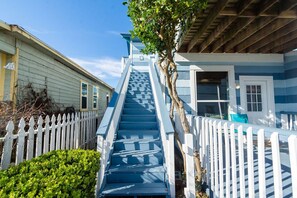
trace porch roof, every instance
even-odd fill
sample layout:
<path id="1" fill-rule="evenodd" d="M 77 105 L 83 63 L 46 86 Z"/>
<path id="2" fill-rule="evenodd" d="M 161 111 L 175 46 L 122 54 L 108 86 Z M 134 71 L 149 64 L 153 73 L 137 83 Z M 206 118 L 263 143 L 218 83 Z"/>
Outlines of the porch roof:
<path id="1" fill-rule="evenodd" d="M 178 48 L 178 52 L 211 53 L 285 53 L 297 48 L 297 0 L 209 0 L 208 7 L 196 17 L 190 27 L 182 33 Z"/>

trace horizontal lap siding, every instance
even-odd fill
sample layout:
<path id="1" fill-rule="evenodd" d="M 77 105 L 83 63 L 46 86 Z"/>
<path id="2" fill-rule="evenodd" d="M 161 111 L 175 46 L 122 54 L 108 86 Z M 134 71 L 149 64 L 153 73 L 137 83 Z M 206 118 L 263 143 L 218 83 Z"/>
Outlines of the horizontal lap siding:
<path id="1" fill-rule="evenodd" d="M 60 104 L 61 107 L 74 106 L 76 110 L 80 110 L 80 92 L 81 80 L 88 83 L 88 109 L 91 111 L 93 102 L 93 85 L 98 86 L 99 88 L 99 109 L 101 114 L 105 108 L 100 107 L 100 103 L 103 104 L 100 100 L 101 91 L 105 91 L 105 96 L 108 91 L 110 92 L 109 88 L 108 88 L 103 85 L 93 81 L 57 61 L 48 55 L 32 47 L 27 44 L 22 42 L 20 46 L 19 72 L 18 73 L 18 83 L 19 85 L 18 90 L 21 91 L 23 87 L 27 85 L 28 83 L 32 83 L 32 87 L 40 90 L 46 88 L 47 88 L 48 94 L 56 103 Z"/>

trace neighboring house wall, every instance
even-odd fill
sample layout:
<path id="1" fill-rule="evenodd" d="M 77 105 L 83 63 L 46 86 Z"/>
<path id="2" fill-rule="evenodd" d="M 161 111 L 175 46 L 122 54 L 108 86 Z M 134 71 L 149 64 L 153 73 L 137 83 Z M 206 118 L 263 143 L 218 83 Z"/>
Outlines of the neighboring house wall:
<path id="1" fill-rule="evenodd" d="M 24 94 L 24 88 L 29 84 L 31 84 L 34 90 L 38 91 L 46 89 L 48 94 L 54 101 L 57 104 L 62 108 L 73 106 L 77 111 L 81 110 L 81 82 L 86 82 L 88 86 L 87 99 L 87 108 L 82 110 L 98 110 L 100 114 L 103 114 L 107 105 L 107 95 L 110 99 L 112 94 L 112 89 L 99 81 L 94 80 L 94 77 L 90 77 L 87 75 L 74 69 L 75 67 L 66 62 L 61 61 L 59 57 L 48 50 L 42 48 L 37 44 L 31 41 L 22 40 L 10 35 L 0 32 L 0 50 L 4 58 L 2 58 L 2 65 L 10 58 L 11 60 L 17 55 L 13 54 L 9 55 L 13 50 L 8 49 L 19 49 L 14 51 L 14 54 L 18 50 L 17 59 L 17 78 L 16 82 L 17 88 L 16 92 L 17 94 L 17 99 L 21 99 Z M 5 69 L 1 68 L 2 75 L 5 71 L 4 85 L 0 90 L 0 96 L 2 90 L 3 96 L 0 100 L 13 100 L 11 95 L 13 91 L 12 87 L 14 79 L 10 79 L 14 76 L 10 73 L 15 71 Z M 93 109 L 93 86 L 98 87 L 97 104 L 97 108 Z M 5 45 L 2 43 L 6 42 Z"/>

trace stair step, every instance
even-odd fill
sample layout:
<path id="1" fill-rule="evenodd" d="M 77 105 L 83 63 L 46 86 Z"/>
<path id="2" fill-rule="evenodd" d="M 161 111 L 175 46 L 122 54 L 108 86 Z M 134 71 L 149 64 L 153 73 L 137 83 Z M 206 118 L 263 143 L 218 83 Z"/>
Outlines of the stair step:
<path id="1" fill-rule="evenodd" d="M 114 142 L 114 150 L 116 151 L 127 150 L 125 151 L 142 150 L 150 150 L 161 149 L 162 144 L 160 140 L 161 139 L 119 139 Z"/>
<path id="2" fill-rule="evenodd" d="M 128 98 L 132 98 L 147 99 L 152 99 L 153 97 L 152 93 L 138 94 L 133 94 L 127 93 L 126 96 Z"/>
<path id="3" fill-rule="evenodd" d="M 110 173 L 106 175 L 107 177 L 107 183 L 155 183 L 164 182 L 165 180 L 165 171 L 161 172 L 144 172 L 146 173 L 140 172 L 134 173 L 129 172 L 125 173 Z"/>
<path id="4" fill-rule="evenodd" d="M 151 196 L 164 195 L 168 195 L 168 190 L 164 182 L 160 183 L 143 183 L 145 184 L 139 183 L 124 183 L 106 184 L 106 185 L 102 192 L 102 195 L 117 196 Z"/>
<path id="5" fill-rule="evenodd" d="M 130 95 L 134 95 L 138 94 L 145 95 L 152 95 L 152 90 L 140 91 L 127 90 L 127 96 L 129 94 Z"/>
<path id="6" fill-rule="evenodd" d="M 136 108 L 124 108 L 123 110 L 123 114 L 132 115 L 155 115 L 155 110 L 138 109 Z"/>
<path id="7" fill-rule="evenodd" d="M 142 116 L 136 115 L 122 115 L 121 117 L 121 121 L 145 121 L 149 122 L 156 121 L 156 116 L 154 115 L 140 115 Z"/>
<path id="8" fill-rule="evenodd" d="M 158 127 L 157 122 L 137 122 L 121 121 L 120 124 L 119 128 L 120 130 L 123 129 L 129 130 L 130 129 L 137 129 L 150 130 L 154 130 L 158 129 Z"/>
<path id="9" fill-rule="evenodd" d="M 157 130 L 118 130 L 117 135 L 117 139 L 155 139 L 160 137 L 159 131 Z"/>
<path id="10" fill-rule="evenodd" d="M 125 103 L 124 106 L 124 108 L 136 108 L 151 109 L 155 109 L 155 106 L 151 104 L 147 104 L 133 103 Z"/>
<path id="11" fill-rule="evenodd" d="M 152 99 L 147 99 L 133 98 L 126 98 L 125 101 L 125 103 L 137 103 L 144 104 L 149 103 L 150 104 L 154 104 L 154 100 Z"/>
<path id="12" fill-rule="evenodd" d="M 119 165 L 115 166 L 115 165 L 109 167 L 108 171 L 105 172 L 113 173 L 115 172 L 120 173 L 118 172 L 124 173 L 131 172 L 129 173 L 146 172 L 164 172 L 164 166 L 162 165 L 153 165 L 147 164 L 149 165 Z"/>
<path id="13" fill-rule="evenodd" d="M 157 149 L 153 150 L 144 150 L 138 151 L 140 150 L 134 151 L 116 151 L 112 154 L 111 159 L 111 165 L 125 165 L 130 164 L 128 165 L 145 164 L 150 164 L 152 165 L 163 164 L 163 155 L 161 149 Z"/>

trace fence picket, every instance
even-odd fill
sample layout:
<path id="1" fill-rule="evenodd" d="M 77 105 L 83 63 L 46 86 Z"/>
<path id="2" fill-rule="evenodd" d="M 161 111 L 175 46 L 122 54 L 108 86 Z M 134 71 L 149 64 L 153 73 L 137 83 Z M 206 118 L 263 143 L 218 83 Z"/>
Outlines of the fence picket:
<path id="1" fill-rule="evenodd" d="M 266 189 L 265 164 L 265 138 L 264 129 L 260 129 L 258 132 L 257 139 L 258 137 L 258 162 L 259 180 L 259 197 L 262 198 L 266 198 Z"/>
<path id="2" fill-rule="evenodd" d="M 62 125 L 61 140 L 61 149 L 64 150 L 65 148 L 65 144 L 66 130 L 66 116 L 67 115 L 63 114 L 62 119 Z"/>
<path id="3" fill-rule="evenodd" d="M 297 164 L 297 136 L 295 135 L 291 135 L 288 139 L 289 149 L 290 161 L 291 169 L 292 183 L 292 188 L 293 198 L 297 198 L 297 168 L 296 170 Z M 296 167 L 294 168 L 291 167 Z"/>
<path id="4" fill-rule="evenodd" d="M 283 197 L 282 186 L 282 177 L 280 161 L 279 141 L 278 133 L 274 132 L 271 136 L 271 143 L 272 155 L 273 169 L 274 187 L 274 194 L 276 198 L 281 198 Z"/>
<path id="5" fill-rule="evenodd" d="M 75 118 L 73 112 L 71 115 L 71 128 L 70 132 L 71 130 L 70 135 L 70 149 L 71 149 L 75 148 L 73 147 L 74 143 L 74 127 L 75 119 L 74 121 Z"/>
<path id="6" fill-rule="evenodd" d="M 36 156 L 40 156 L 42 153 L 42 145 L 43 133 L 42 129 L 43 131 L 43 121 L 42 116 L 39 116 L 38 122 L 37 133 L 37 137 L 36 152 Z"/>
<path id="7" fill-rule="evenodd" d="M 56 140 L 56 150 L 62 149 L 61 148 L 61 116 L 62 115 L 58 114 L 57 121 L 57 125 Z"/>
<path id="8" fill-rule="evenodd" d="M 244 156 L 243 139 L 243 128 L 241 124 L 238 128 L 238 144 L 239 162 L 239 171 L 240 189 L 240 197 L 243 198 L 245 197 L 245 184 L 244 167 L 245 169 L 244 162 Z"/>
<path id="9" fill-rule="evenodd" d="M 223 146 L 222 137 L 223 139 L 222 134 L 222 124 L 220 121 L 219 125 L 218 136 L 218 142 L 219 150 L 218 148 L 219 156 L 219 188 L 220 186 L 219 193 L 220 197 L 224 197 L 224 183 L 223 174 L 224 170 L 223 163 Z"/>
<path id="10" fill-rule="evenodd" d="M 19 129 L 18 132 L 17 149 L 16 154 L 16 165 L 17 165 L 22 162 L 23 162 L 24 158 L 24 151 L 25 135 L 25 128 L 24 130 L 26 123 L 25 125 L 25 121 L 24 118 L 21 118 L 21 119 L 18 126 Z"/>
<path id="11" fill-rule="evenodd" d="M 50 151 L 56 150 L 55 149 L 56 133 L 55 125 L 56 123 L 56 119 L 55 115 L 53 115 L 51 121 L 51 134 L 50 138 L 51 136 L 50 141 Z"/>
<path id="12" fill-rule="evenodd" d="M 225 123 L 224 126 L 225 143 L 225 159 L 226 175 L 226 198 L 230 198 L 231 193 L 230 192 L 230 182 L 231 184 L 230 179 L 230 148 L 229 135 L 227 123 Z"/>
<path id="13" fill-rule="evenodd" d="M 231 144 L 231 155 L 232 171 L 232 196 L 233 198 L 237 198 L 237 174 L 236 157 L 236 150 L 235 139 L 235 135 L 234 124 L 231 124 L 230 128 Z"/>
<path id="14" fill-rule="evenodd" d="M 74 140 L 75 138 L 75 143 L 74 147 L 75 149 L 79 148 L 79 142 L 80 134 L 79 136 L 80 128 L 80 121 L 79 117 L 80 119 L 79 114 L 81 113 L 76 113 L 75 117 L 76 116 L 75 131 L 75 133 L 74 138 L 75 136 Z"/>
<path id="15" fill-rule="evenodd" d="M 13 141 L 13 135 L 14 125 L 12 121 L 9 121 L 6 127 L 6 130 L 7 132 L 4 138 L 4 143 L 2 155 L 1 162 L 1 169 L 3 170 L 8 168 L 10 164 L 11 160 L 12 145 Z"/>
<path id="16" fill-rule="evenodd" d="M 50 120 L 48 115 L 47 114 L 45 121 L 45 127 L 44 142 L 44 152 L 43 152 L 44 154 L 48 152 L 49 150 L 49 137 L 50 125 L 49 127 Z"/>
<path id="17" fill-rule="evenodd" d="M 249 196 L 251 197 L 255 197 L 254 184 L 254 164 L 253 151 L 254 153 L 253 146 L 253 131 L 251 127 L 248 127 L 247 130 L 247 150 L 248 172 L 248 184 L 249 184 L 248 188 Z"/>
<path id="18" fill-rule="evenodd" d="M 66 136 L 66 147 L 67 151 L 69 148 L 70 134 L 70 126 L 71 128 L 70 122 L 71 124 L 70 119 L 70 115 L 68 112 L 67 116 L 67 120 L 66 127 L 67 125 Z"/>
<path id="19" fill-rule="evenodd" d="M 35 124 L 34 117 L 31 117 L 29 121 L 29 128 L 28 132 L 29 132 L 28 136 L 27 145 L 27 160 L 29 160 L 33 158 L 34 141 L 34 126 Z"/>
<path id="20" fill-rule="evenodd" d="M 217 134 L 218 136 L 217 130 L 221 130 L 221 122 L 218 123 L 218 126 L 216 121 L 214 121 L 213 124 L 213 133 L 214 141 L 213 146 L 214 152 L 213 156 L 214 170 L 215 180 L 214 178 L 215 184 L 215 189 L 214 187 L 215 192 L 215 196 L 218 197 L 219 197 L 219 181 L 218 159 L 218 141 Z"/>
<path id="21" fill-rule="evenodd" d="M 211 187 L 213 190 L 215 186 L 214 183 L 214 175 L 213 177 L 214 171 L 214 163 L 213 165 L 214 160 L 214 156 L 213 143 L 214 145 L 213 140 L 213 132 L 212 121 L 209 121 L 208 129 L 209 133 L 209 138 L 210 150 L 210 173 L 209 171 L 210 179 Z M 207 159 L 208 161 L 209 159 L 209 158 Z"/>

